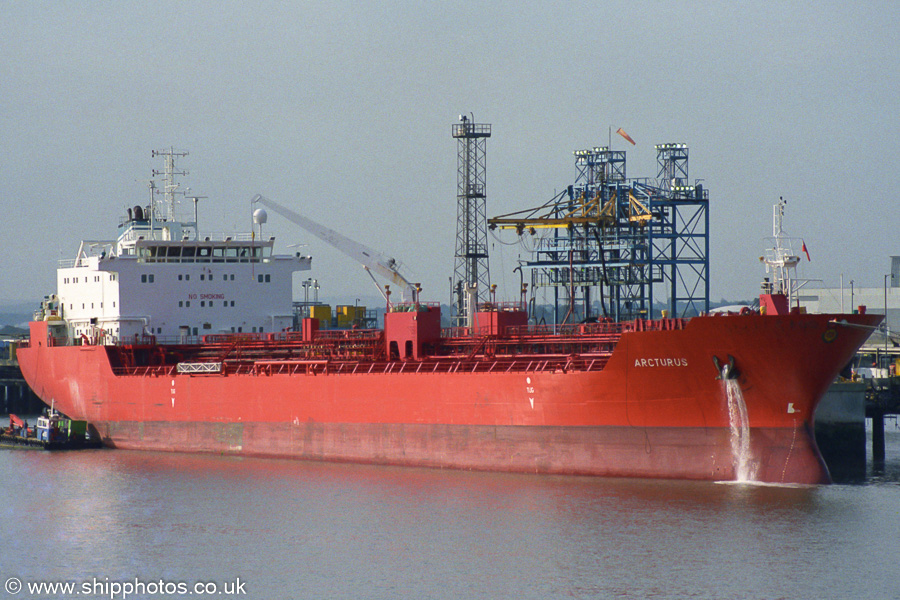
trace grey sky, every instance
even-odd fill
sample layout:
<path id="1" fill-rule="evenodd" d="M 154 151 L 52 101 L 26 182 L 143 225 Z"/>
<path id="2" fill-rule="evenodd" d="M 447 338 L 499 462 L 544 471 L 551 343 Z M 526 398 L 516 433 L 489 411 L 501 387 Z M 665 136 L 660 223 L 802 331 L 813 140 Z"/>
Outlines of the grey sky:
<path id="1" fill-rule="evenodd" d="M 534 2 L 249 2 L 0 2 L 0 124 L 5 149 L 0 163 L 1 231 L 5 258 L 0 265 L 0 301 L 36 301 L 55 289 L 56 260 L 73 257 L 81 238 L 111 238 L 124 207 L 146 202 L 152 148 L 188 149 L 186 185 L 202 196 L 201 228 L 217 231 L 247 230 L 250 198 L 258 192 L 400 260 L 428 299 L 447 302 L 453 262 L 456 210 L 456 146 L 449 129 L 461 112 L 494 126 L 488 145 L 488 215 L 495 215 L 542 203 L 575 179 L 572 150 L 606 144 L 609 128 L 623 127 L 638 143 L 634 148 L 615 138 L 613 148 L 628 150 L 628 175 L 656 177 L 655 143 L 680 142 L 690 145 L 690 178 L 702 178 L 710 193 L 712 298 L 751 298 L 764 274 L 758 260 L 771 229 L 771 205 L 782 195 L 788 200 L 787 231 L 805 239 L 813 262 L 803 264 L 803 275 L 837 286 L 841 272 L 859 286 L 881 286 L 892 254 L 900 254 L 896 225 L 900 213 L 893 192 L 900 130 L 900 64 L 896 43 L 900 13 L 897 3 L 774 3 Z M 288 244 L 307 243 L 323 296 L 350 301 L 375 294 L 370 281 L 354 263 L 272 214 L 267 229 L 285 252 Z M 494 244 L 491 269 L 503 297 L 515 297 L 517 248 Z"/>

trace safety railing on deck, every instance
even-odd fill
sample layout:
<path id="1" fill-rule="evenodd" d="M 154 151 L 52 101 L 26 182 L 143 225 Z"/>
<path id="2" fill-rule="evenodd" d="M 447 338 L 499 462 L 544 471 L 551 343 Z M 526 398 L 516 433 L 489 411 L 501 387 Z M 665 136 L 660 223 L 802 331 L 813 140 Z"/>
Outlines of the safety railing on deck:
<path id="1" fill-rule="evenodd" d="M 562 355 L 551 356 L 503 357 L 471 359 L 443 358 L 418 361 L 337 361 L 322 359 L 227 361 L 220 363 L 181 363 L 173 365 L 114 367 L 113 374 L 123 376 L 168 376 L 176 374 L 205 375 L 246 375 L 261 376 L 284 375 L 374 375 L 391 374 L 486 373 L 598 371 L 603 369 L 610 358 L 609 354 L 572 356 Z"/>
<path id="2" fill-rule="evenodd" d="M 329 374 L 477 373 L 553 371 L 595 371 L 604 369 L 623 333 L 645 331 L 666 331 L 684 329 L 687 319 L 658 319 L 623 323 L 605 322 L 564 325 L 509 326 L 503 336 L 470 336 L 468 328 L 443 329 L 439 349 L 423 360 L 383 360 L 383 330 L 318 330 L 312 341 L 304 340 L 301 332 L 230 334 L 216 334 L 203 336 L 203 344 L 182 361 L 191 365 L 189 369 L 174 365 L 142 366 L 121 366 L 113 369 L 117 375 L 157 376 L 175 373 L 228 375 L 233 374 L 273 375 Z M 205 363 L 215 363 L 215 368 L 199 367 Z"/>
<path id="3" fill-rule="evenodd" d="M 538 372 L 600 371 L 607 364 L 609 356 L 595 356 L 512 359 L 498 358 L 491 360 L 463 360 L 445 359 L 418 361 L 343 362 L 324 360 L 314 360 L 256 361 L 252 363 L 225 365 L 222 372 L 229 375 L 271 376 L 276 375 L 380 375 L 456 373 L 460 374 Z"/>

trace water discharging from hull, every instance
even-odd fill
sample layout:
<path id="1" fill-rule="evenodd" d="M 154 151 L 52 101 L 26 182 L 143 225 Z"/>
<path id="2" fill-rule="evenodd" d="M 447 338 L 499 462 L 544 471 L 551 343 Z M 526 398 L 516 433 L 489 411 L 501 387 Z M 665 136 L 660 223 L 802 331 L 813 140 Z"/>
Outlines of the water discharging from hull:
<path id="1" fill-rule="evenodd" d="M 729 415 L 731 446 L 735 469 L 736 481 L 754 481 L 756 474 L 756 468 L 750 447 L 750 435 L 749 420 L 746 405 L 738 381 L 734 379 L 723 379 Z"/>

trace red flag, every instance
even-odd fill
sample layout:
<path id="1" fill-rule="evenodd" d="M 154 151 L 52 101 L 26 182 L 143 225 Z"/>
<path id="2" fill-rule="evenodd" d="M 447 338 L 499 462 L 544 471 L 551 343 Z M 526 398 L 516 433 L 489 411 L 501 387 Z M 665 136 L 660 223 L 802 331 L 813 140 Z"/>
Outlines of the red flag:
<path id="1" fill-rule="evenodd" d="M 633 145 L 635 145 L 636 144 L 634 140 L 621 128 L 619 128 L 616 133 L 620 135 L 629 142 Z"/>
<path id="2" fill-rule="evenodd" d="M 804 240 L 802 243 L 802 251 L 806 254 L 808 261 L 811 261 L 810 256 Z"/>

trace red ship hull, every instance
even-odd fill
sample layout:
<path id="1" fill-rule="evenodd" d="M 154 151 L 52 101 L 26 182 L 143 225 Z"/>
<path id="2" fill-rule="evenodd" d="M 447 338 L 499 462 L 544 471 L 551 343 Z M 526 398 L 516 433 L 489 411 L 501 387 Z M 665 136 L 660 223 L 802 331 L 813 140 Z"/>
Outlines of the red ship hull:
<path id="1" fill-rule="evenodd" d="M 121 448 L 234 453 L 247 455 L 520 472 L 726 480 L 739 476 L 726 391 L 717 366 L 733 359 L 749 422 L 749 458 L 756 481 L 787 483 L 827 483 L 830 479 L 812 435 L 813 413 L 821 396 L 882 317 L 875 315 L 794 315 L 777 316 L 737 315 L 693 318 L 680 330 L 623 332 L 604 367 L 596 370 L 573 368 L 493 369 L 487 356 L 447 369 L 434 359 L 383 362 L 345 373 L 313 368 L 284 370 L 285 363 L 257 364 L 251 373 L 116 372 L 111 361 L 112 349 L 102 346 L 53 346 L 45 322 L 32 323 L 31 342 L 17 351 L 22 372 L 32 389 L 46 402 L 71 417 L 92 422 L 107 445 Z"/>

